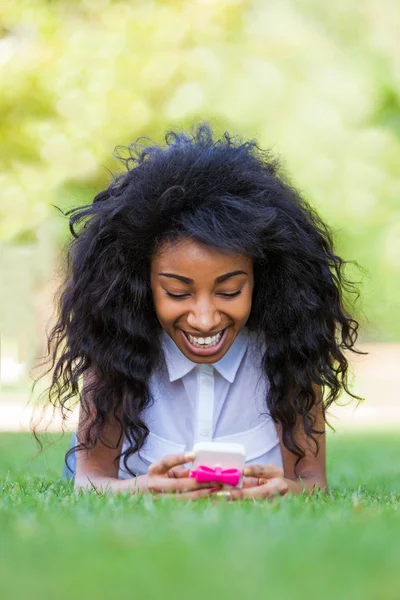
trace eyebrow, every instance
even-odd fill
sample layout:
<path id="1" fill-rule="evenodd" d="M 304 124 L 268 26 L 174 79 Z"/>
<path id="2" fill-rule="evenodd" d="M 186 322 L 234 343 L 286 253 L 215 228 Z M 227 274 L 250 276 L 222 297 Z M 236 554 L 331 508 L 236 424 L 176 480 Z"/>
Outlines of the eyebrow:
<path id="1" fill-rule="evenodd" d="M 221 283 L 233 277 L 241 274 L 248 275 L 245 271 L 241 270 L 237 270 L 235 271 L 229 272 L 220 276 L 215 279 L 215 283 Z M 161 273 L 157 274 L 164 277 L 173 278 L 188 284 L 194 283 L 193 279 L 176 274 L 172 273 Z"/>

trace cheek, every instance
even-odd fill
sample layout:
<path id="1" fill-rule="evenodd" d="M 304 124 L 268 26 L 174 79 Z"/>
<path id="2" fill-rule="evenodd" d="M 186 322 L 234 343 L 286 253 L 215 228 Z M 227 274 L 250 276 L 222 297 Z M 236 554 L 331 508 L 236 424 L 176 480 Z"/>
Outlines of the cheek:
<path id="1" fill-rule="evenodd" d="M 247 319 L 249 316 L 251 311 L 252 301 L 252 294 L 250 290 L 243 299 L 242 310 L 243 318 Z"/>
<path id="2" fill-rule="evenodd" d="M 239 322 L 242 322 L 247 320 L 249 316 L 251 310 L 252 298 L 251 291 L 245 293 L 241 296 L 239 301 L 233 306 L 232 306 L 230 311 L 228 311 L 232 319 Z"/>
<path id="3" fill-rule="evenodd" d="M 172 303 L 168 300 L 163 290 L 153 290 L 153 302 L 156 314 L 160 322 L 165 324 L 172 321 L 176 320 L 178 314 L 177 307 Z"/>

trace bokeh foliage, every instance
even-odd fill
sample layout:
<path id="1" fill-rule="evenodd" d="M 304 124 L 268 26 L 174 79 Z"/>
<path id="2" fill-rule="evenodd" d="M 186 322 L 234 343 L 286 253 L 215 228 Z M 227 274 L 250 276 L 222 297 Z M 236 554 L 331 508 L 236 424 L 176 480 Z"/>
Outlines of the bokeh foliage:
<path id="1" fill-rule="evenodd" d="M 52 204 L 65 208 L 87 202 L 110 181 L 111 173 L 120 168 L 111 155 L 115 145 L 126 145 L 143 134 L 160 142 L 167 128 L 188 127 L 201 120 L 210 120 L 218 134 L 225 130 L 252 138 L 282 156 L 293 181 L 334 229 L 338 252 L 347 260 L 355 260 L 368 271 L 363 275 L 350 265 L 349 276 L 364 280 L 360 318 L 365 340 L 390 341 L 400 340 L 400 215 L 398 167 L 400 163 L 400 7 L 396 0 L 371 0 L 361 3 L 351 0 L 323 3 L 318 0 L 197 0 L 138 0 L 132 1 L 2 0 L 0 7 L 0 160 L 2 165 L 0 211 L 0 297 L 1 329 L 6 336 L 34 339 L 41 330 L 35 319 L 43 287 L 55 279 L 54 270 L 61 248 L 69 233 L 67 223 Z"/>

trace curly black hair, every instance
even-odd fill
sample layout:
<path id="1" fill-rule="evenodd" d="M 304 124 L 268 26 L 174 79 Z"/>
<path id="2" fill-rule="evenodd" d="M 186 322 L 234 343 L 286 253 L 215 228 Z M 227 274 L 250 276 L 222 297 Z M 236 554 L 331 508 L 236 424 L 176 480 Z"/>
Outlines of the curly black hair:
<path id="1" fill-rule="evenodd" d="M 72 238 L 67 247 L 66 276 L 59 293 L 58 320 L 48 337 L 48 354 L 52 379 L 48 394 L 53 406 L 60 406 L 65 417 L 72 399 L 77 399 L 87 417 L 85 432 L 75 450 L 93 448 L 99 440 L 107 444 L 104 434 L 107 421 L 112 414 L 120 426 L 120 441 L 125 436 L 130 446 L 121 456 L 128 471 L 127 459 L 143 446 L 149 431 L 141 415 L 151 401 L 148 382 L 161 357 L 160 326 L 154 310 L 149 278 L 152 255 L 164 242 L 186 237 L 212 246 L 253 257 L 255 285 L 247 328 L 261 335 L 266 347 L 261 367 L 270 383 L 265 405 L 275 423 L 281 424 L 284 446 L 297 457 L 296 465 L 306 453 L 296 439 L 295 426 L 301 420 L 305 434 L 314 442 L 317 453 L 319 432 L 315 427 L 313 408 L 321 399 L 315 390 L 322 389 L 323 415 L 343 390 L 354 398 L 361 399 L 349 391 L 347 350 L 359 353 L 355 348 L 359 323 L 348 313 L 348 294 L 359 296 L 356 283 L 348 280 L 344 273 L 345 261 L 335 254 L 331 231 L 315 211 L 287 180 L 277 159 L 256 144 L 225 133 L 220 139 L 215 139 L 210 124 L 202 123 L 191 132 L 169 131 L 162 147 L 144 137 L 129 146 L 127 156 L 115 155 L 126 165 L 126 172 L 115 177 L 109 187 L 97 195 L 91 204 L 67 211 Z M 82 375 L 96 373 L 86 390 L 91 399 L 90 411 L 80 384 Z"/>

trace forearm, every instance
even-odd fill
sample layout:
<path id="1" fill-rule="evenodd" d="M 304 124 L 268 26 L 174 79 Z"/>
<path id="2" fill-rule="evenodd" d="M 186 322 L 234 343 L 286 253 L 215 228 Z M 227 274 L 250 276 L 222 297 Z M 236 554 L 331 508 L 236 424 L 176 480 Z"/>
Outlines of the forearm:
<path id="1" fill-rule="evenodd" d="M 288 493 L 295 494 L 301 494 L 304 490 L 311 491 L 317 489 L 327 492 L 328 488 L 327 482 L 319 477 L 311 476 L 306 476 L 308 477 L 285 478 L 284 479 L 288 486 Z"/>
<path id="2" fill-rule="evenodd" d="M 75 481 L 75 490 L 77 491 L 81 490 L 86 491 L 93 489 L 102 492 L 111 491 L 116 493 L 121 492 L 125 492 L 136 493 L 142 491 L 143 486 L 142 485 L 141 476 L 127 479 L 120 479 L 113 477 L 109 477 L 97 474 L 83 474 L 85 475 L 76 476 Z"/>

